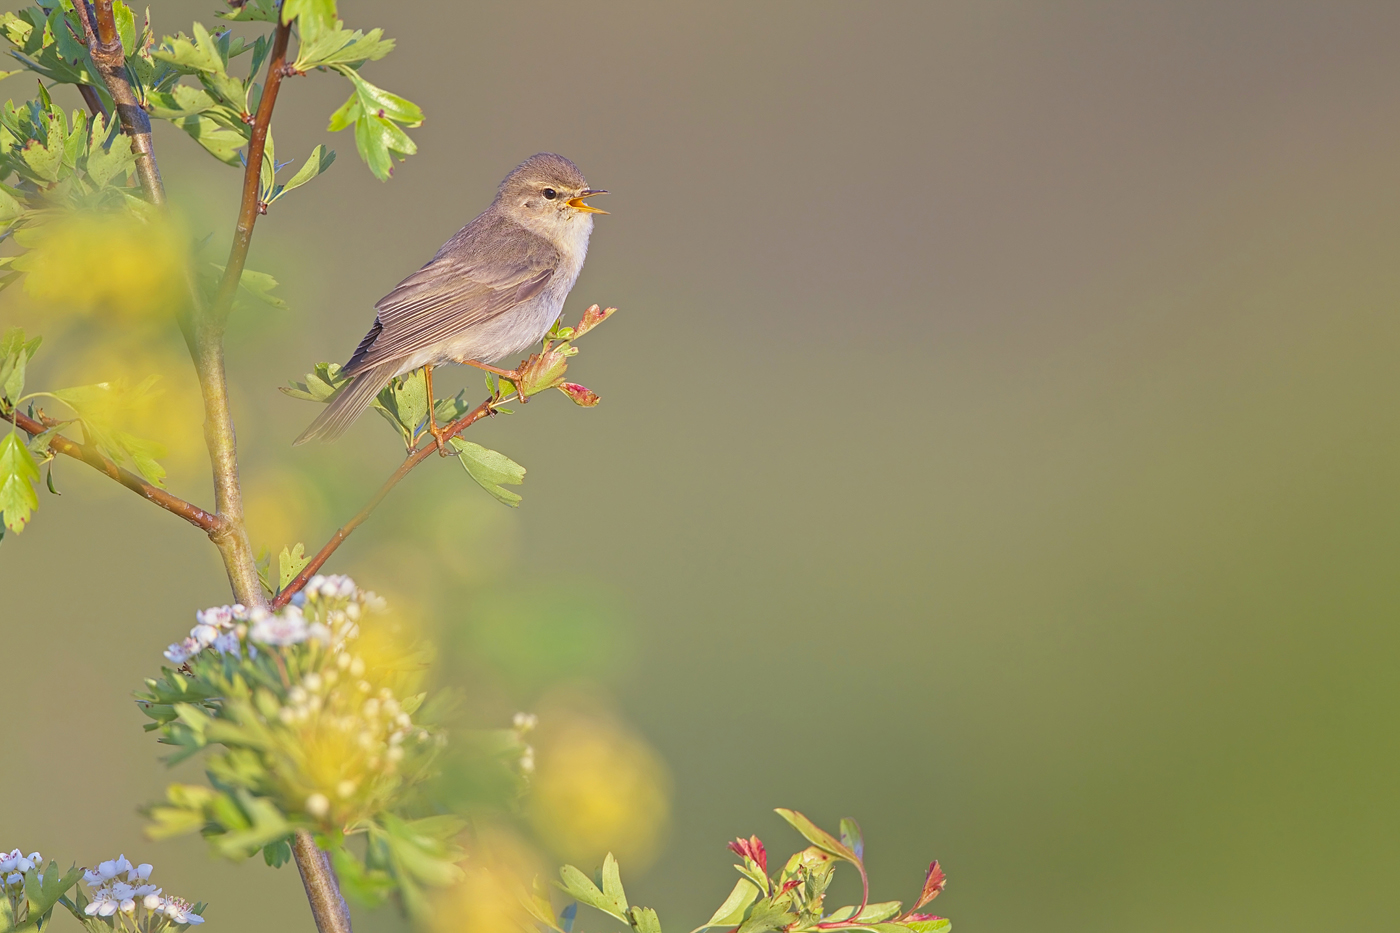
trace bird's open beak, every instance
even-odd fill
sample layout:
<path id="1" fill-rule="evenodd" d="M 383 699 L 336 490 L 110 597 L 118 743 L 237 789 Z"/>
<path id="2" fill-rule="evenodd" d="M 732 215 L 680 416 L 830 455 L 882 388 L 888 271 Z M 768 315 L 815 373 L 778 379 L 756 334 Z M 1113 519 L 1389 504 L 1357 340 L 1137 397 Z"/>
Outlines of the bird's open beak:
<path id="1" fill-rule="evenodd" d="M 567 202 L 569 206 L 582 212 L 606 214 L 610 212 L 589 205 L 583 202 L 585 199 L 596 195 L 607 194 L 608 191 L 601 189 L 588 189 L 576 197 L 571 199 Z"/>

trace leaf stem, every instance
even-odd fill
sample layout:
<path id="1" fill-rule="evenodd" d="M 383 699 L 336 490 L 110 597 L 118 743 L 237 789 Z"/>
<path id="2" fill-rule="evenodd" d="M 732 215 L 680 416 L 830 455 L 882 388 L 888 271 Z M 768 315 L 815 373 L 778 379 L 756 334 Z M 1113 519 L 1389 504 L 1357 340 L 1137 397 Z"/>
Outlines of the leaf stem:
<path id="1" fill-rule="evenodd" d="M 56 454 L 61 454 L 85 463 L 156 505 L 182 518 L 212 537 L 222 531 L 222 519 L 148 482 L 140 476 L 124 469 L 91 445 L 79 444 L 60 435 L 54 435 L 49 442 L 49 449 Z M 33 437 L 43 433 L 50 427 L 15 410 L 8 414 L 0 414 L 0 418 L 10 421 Z"/>
<path id="2" fill-rule="evenodd" d="M 417 466 L 437 450 L 436 443 L 431 441 L 426 445 L 413 451 L 377 491 L 363 508 L 349 521 L 335 532 L 327 543 L 271 602 L 271 608 L 276 609 L 285 606 L 296 593 L 303 589 L 311 577 L 316 574 L 329 558 L 357 527 L 364 522 L 393 488 Z M 515 396 L 491 398 L 442 429 L 442 440 L 446 442 Z M 430 397 L 429 406 L 434 401 Z"/>
<path id="3" fill-rule="evenodd" d="M 113 0 L 96 0 L 95 8 L 84 0 L 73 3 L 83 24 L 86 42 L 95 67 L 107 89 L 124 130 L 131 139 L 137 174 L 147 200 L 157 205 L 166 204 L 166 195 L 155 157 L 150 119 L 136 97 L 127 74 L 125 56 L 114 19 Z M 82 93 L 90 108 L 94 105 L 95 93 L 90 100 L 86 91 Z"/>

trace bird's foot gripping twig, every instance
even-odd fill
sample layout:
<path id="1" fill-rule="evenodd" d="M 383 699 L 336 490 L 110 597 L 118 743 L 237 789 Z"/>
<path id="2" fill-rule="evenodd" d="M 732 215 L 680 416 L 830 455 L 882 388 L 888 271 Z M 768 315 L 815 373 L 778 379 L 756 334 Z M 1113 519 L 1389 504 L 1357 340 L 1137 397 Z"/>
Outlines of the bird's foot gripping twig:
<path id="1" fill-rule="evenodd" d="M 438 454 L 444 457 L 449 455 L 445 448 L 445 442 L 446 432 L 437 426 L 435 416 L 436 401 L 433 390 L 433 365 L 424 366 L 426 397 L 426 403 L 428 411 L 428 421 L 427 430 L 433 438 Z"/>

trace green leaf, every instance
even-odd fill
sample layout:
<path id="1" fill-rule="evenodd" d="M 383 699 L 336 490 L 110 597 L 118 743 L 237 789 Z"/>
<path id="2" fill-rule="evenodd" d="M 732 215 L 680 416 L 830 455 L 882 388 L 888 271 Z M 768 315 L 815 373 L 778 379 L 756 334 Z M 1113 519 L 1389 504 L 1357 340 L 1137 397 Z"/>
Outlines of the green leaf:
<path id="1" fill-rule="evenodd" d="M 751 882 L 745 878 L 740 878 L 726 900 L 715 912 L 705 926 L 720 927 L 735 926 L 743 922 L 746 912 L 760 894 L 759 889 Z"/>
<path id="2" fill-rule="evenodd" d="M 280 391 L 291 397 L 311 401 L 324 402 L 349 380 L 342 372 L 341 364 L 330 362 L 317 363 L 313 372 L 307 374 L 304 382 L 289 381 L 289 387 L 279 387 Z"/>
<path id="3" fill-rule="evenodd" d="M 131 148 L 131 138 L 118 130 L 119 122 L 114 122 L 111 127 L 105 126 L 103 115 L 99 113 L 93 119 L 89 148 L 84 168 L 89 179 L 98 187 L 105 187 L 114 177 L 123 176 L 135 167 L 135 158 Z"/>
<path id="4" fill-rule="evenodd" d="M 896 916 L 900 913 L 902 905 L 899 901 L 867 904 L 857 918 L 856 913 L 859 905 L 850 905 L 837 909 L 824 919 L 828 922 L 853 922 L 878 923 Z"/>
<path id="5" fill-rule="evenodd" d="M 470 476 L 490 494 L 503 503 L 512 507 L 517 507 L 522 497 L 503 488 L 501 484 L 519 485 L 523 483 L 526 469 L 499 452 L 485 448 L 480 445 L 454 437 L 449 442 L 459 452 L 458 459 Z"/>
<path id="6" fill-rule="evenodd" d="M 618 902 L 606 896 L 583 872 L 571 865 L 563 865 L 560 870 L 562 882 L 561 888 L 581 903 L 606 913 L 625 923 L 631 923 L 626 915 L 627 905 L 625 901 Z"/>
<path id="7" fill-rule="evenodd" d="M 284 839 L 266 845 L 263 849 L 264 860 L 267 865 L 274 868 L 280 867 L 292 859 L 292 850 L 288 841 Z"/>
<path id="8" fill-rule="evenodd" d="M 120 416 L 138 400 L 151 393 L 159 377 L 151 376 L 130 389 L 122 380 L 56 390 L 52 394 L 73 409 L 82 425 L 87 440 L 116 462 L 130 461 L 148 481 L 158 486 L 162 485 L 166 472 L 156 460 L 166 455 L 166 449 L 159 443 L 138 438 L 116 426 Z"/>
<path id="9" fill-rule="evenodd" d="M 295 19 L 300 19 L 298 26 L 304 31 L 331 28 L 336 24 L 336 0 L 284 0 L 282 11 L 282 24 L 289 24 Z"/>
<path id="10" fill-rule="evenodd" d="M 625 911 L 627 907 L 627 902 L 621 881 L 619 864 L 610 851 L 605 857 L 601 872 L 602 880 L 602 892 L 609 901 L 621 905 Z"/>
<path id="11" fill-rule="evenodd" d="M 20 440 L 17 432 L 10 432 L 0 443 L 0 511 L 3 515 L 3 523 L 6 528 L 17 533 L 22 532 L 32 513 L 38 506 L 37 486 L 40 476 L 38 466 L 29 450 Z"/>
<path id="12" fill-rule="evenodd" d="M 798 919 L 796 914 L 786 910 L 786 898 L 781 901 L 763 900 L 756 905 L 748 917 L 737 929 L 736 933 L 770 933 L 786 928 Z"/>
<path id="13" fill-rule="evenodd" d="M 198 114 L 170 121 L 182 129 L 211 154 L 224 163 L 236 166 L 241 164 L 239 152 L 248 142 L 247 137 L 241 133 L 223 126 L 211 117 L 203 114 Z"/>
<path id="14" fill-rule="evenodd" d="M 376 398 L 373 407 L 400 432 L 406 443 L 411 445 L 417 436 L 417 428 L 427 417 L 426 381 L 423 371 L 419 370 L 393 380 Z"/>
<path id="15" fill-rule="evenodd" d="M 907 921 L 901 924 L 887 924 L 882 926 L 892 926 L 897 929 L 902 927 L 915 933 L 949 933 L 952 927 L 951 921 L 945 918 L 936 918 L 929 920 L 923 920 Z"/>
<path id="16" fill-rule="evenodd" d="M 238 9 L 216 12 L 218 17 L 231 21 L 247 21 L 276 22 L 277 18 L 276 0 L 246 0 Z"/>
<path id="17" fill-rule="evenodd" d="M 309 560 L 305 553 L 305 547 L 303 543 L 298 543 L 290 550 L 284 546 L 279 557 L 279 592 L 286 589 L 301 570 L 305 567 Z"/>
<path id="18" fill-rule="evenodd" d="M 809 819 L 799 812 L 784 808 L 774 810 L 803 835 L 809 842 L 830 854 L 859 865 L 860 859 L 853 851 L 837 839 L 818 827 Z"/>
<path id="19" fill-rule="evenodd" d="M 119 0 L 115 0 L 113 7 L 114 19 L 125 56 L 132 57 L 136 50 L 136 38 L 135 15 L 131 7 Z"/>
<path id="20" fill-rule="evenodd" d="M 863 858 L 863 837 L 858 824 L 855 820 L 848 818 L 842 818 L 839 823 L 840 841 L 859 858 Z"/>
<path id="21" fill-rule="evenodd" d="M 329 129 L 334 132 L 354 125 L 358 151 L 376 177 L 385 181 L 392 172 L 392 155 L 397 152 L 401 159 L 416 152 L 416 145 L 398 125 L 420 126 L 424 115 L 418 106 L 403 98 L 381 89 L 364 80 L 355 70 L 346 66 L 334 67 L 352 81 L 355 90 L 350 99 L 332 114 Z"/>
<path id="22" fill-rule="evenodd" d="M 334 161 L 336 153 L 326 149 L 325 145 L 317 145 L 304 164 L 292 177 L 287 183 L 276 190 L 269 202 L 275 201 L 286 193 L 307 183 L 326 171 Z"/>
<path id="23" fill-rule="evenodd" d="M 33 918 L 47 914 L 58 902 L 60 898 L 82 878 L 85 870 L 76 866 L 71 867 L 66 873 L 60 871 L 56 862 L 51 861 L 46 872 L 43 873 L 43 882 L 39 881 L 39 872 L 35 871 L 27 874 L 25 878 L 25 892 L 29 902 L 29 917 Z"/>
<path id="24" fill-rule="evenodd" d="M 27 363 L 37 349 L 39 338 L 30 343 L 26 343 L 24 330 L 20 328 L 10 328 L 0 340 L 0 390 L 11 405 L 15 405 L 23 393 Z"/>
<path id="25" fill-rule="evenodd" d="M 636 933 L 662 933 L 658 917 L 654 908 L 632 907 L 628 913 L 630 922 Z"/>
<path id="26" fill-rule="evenodd" d="M 352 31 L 343 28 L 343 24 L 333 19 L 329 24 L 319 25 L 303 32 L 297 58 L 293 66 L 298 71 L 304 72 L 316 67 L 358 66 L 366 61 L 379 60 L 386 56 L 395 46 L 394 40 L 382 38 L 382 30 L 377 28 L 365 33 L 358 30 Z"/>
<path id="27" fill-rule="evenodd" d="M 249 270 L 245 268 L 242 272 L 240 279 L 240 295 L 245 292 L 261 302 L 281 310 L 286 310 L 288 306 L 284 300 L 277 296 L 272 294 L 272 290 L 278 286 L 278 281 L 270 274 Z M 224 272 L 226 267 L 215 263 L 209 264 L 218 270 L 221 276 Z"/>

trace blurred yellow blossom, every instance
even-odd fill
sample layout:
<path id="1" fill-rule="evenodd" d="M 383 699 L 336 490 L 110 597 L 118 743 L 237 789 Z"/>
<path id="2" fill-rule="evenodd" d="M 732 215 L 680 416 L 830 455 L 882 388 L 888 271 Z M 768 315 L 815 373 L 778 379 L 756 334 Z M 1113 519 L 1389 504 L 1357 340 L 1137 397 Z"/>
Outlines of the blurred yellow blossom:
<path id="1" fill-rule="evenodd" d="M 507 829 L 486 825 L 475 831 L 472 838 L 463 844 L 468 856 L 461 864 L 464 874 L 462 881 L 438 896 L 432 926 L 434 933 L 455 933 L 464 929 L 476 933 L 535 933 L 539 928 L 524 905 L 537 880 L 545 877 L 547 873 L 542 860 L 519 836 Z"/>
<path id="2" fill-rule="evenodd" d="M 592 709 L 584 713 L 560 703 L 554 709 L 549 703 L 540 711 L 540 725 L 536 740 L 536 772 L 526 804 L 530 820 L 542 843 L 564 860 L 580 864 L 598 864 L 608 851 L 637 869 L 653 861 L 669 821 L 670 777 L 652 748 L 610 716 Z"/>
<path id="3" fill-rule="evenodd" d="M 110 316 L 127 320 L 147 317 L 166 318 L 187 298 L 188 238 L 177 221 L 167 214 L 138 215 L 130 212 L 60 214 L 16 232 L 15 240 L 28 250 L 13 261 L 12 268 L 25 272 L 24 289 L 29 296 L 51 310 Z"/>

